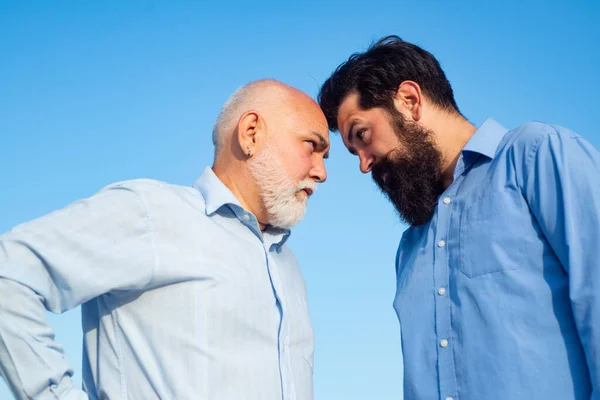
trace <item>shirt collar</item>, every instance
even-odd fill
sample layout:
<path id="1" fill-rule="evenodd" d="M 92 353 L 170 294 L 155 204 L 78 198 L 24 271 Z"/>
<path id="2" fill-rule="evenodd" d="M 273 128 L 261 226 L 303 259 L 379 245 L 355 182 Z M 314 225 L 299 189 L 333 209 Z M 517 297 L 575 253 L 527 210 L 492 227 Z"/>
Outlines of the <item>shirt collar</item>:
<path id="1" fill-rule="evenodd" d="M 483 155 L 491 159 L 495 156 L 498 145 L 508 130 L 496 121 L 488 117 L 476 131 L 464 147 L 461 153 L 474 153 Z"/>
<path id="2" fill-rule="evenodd" d="M 258 223 L 253 215 L 244 209 L 233 194 L 217 176 L 211 168 L 207 166 L 199 177 L 192 186 L 199 191 L 205 200 L 205 212 L 209 216 L 225 206 L 229 206 L 239 221 L 253 229 L 258 231 L 257 234 L 261 236 L 261 240 L 268 242 L 269 246 L 274 245 L 278 251 L 287 240 L 292 232 L 288 229 L 281 229 L 268 226 L 263 235 L 258 230 Z M 247 220 L 245 216 L 252 216 Z M 254 227 L 248 226 L 254 223 Z"/>
<path id="3" fill-rule="evenodd" d="M 203 172 L 193 185 L 202 195 L 205 201 L 205 210 L 207 215 L 211 215 L 225 205 L 234 205 L 239 208 L 242 208 L 238 200 L 228 188 L 224 185 L 211 168 L 207 166 Z"/>

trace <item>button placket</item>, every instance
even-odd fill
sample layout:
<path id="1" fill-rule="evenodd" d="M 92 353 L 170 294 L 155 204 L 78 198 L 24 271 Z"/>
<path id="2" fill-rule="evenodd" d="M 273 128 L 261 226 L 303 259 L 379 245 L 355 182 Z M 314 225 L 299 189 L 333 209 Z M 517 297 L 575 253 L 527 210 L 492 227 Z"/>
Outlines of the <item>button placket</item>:
<path id="1" fill-rule="evenodd" d="M 452 336 L 451 317 L 451 307 L 448 292 L 450 272 L 448 240 L 448 235 L 451 216 L 454 193 L 452 189 L 458 182 L 454 182 L 447 194 L 439 200 L 437 210 L 437 223 L 436 229 L 433 233 L 434 241 L 434 277 L 435 303 L 435 315 L 434 320 L 437 337 L 437 359 L 440 400 L 445 399 L 451 393 L 456 393 L 456 378 L 453 357 L 452 344 L 450 340 Z"/>

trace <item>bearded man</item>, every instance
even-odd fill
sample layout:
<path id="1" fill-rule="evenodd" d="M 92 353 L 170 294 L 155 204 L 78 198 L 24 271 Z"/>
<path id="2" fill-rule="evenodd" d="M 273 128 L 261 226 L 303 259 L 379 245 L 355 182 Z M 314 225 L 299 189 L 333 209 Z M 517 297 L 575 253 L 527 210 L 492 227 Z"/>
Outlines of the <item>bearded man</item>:
<path id="1" fill-rule="evenodd" d="M 306 289 L 297 261 L 285 243 L 292 227 L 302 219 L 309 198 L 326 176 L 324 161 L 329 149 L 327 122 L 317 103 L 301 91 L 274 80 L 262 80 L 245 85 L 233 94 L 224 106 L 214 127 L 215 160 L 212 168 L 207 167 L 192 188 L 148 180 L 136 180 L 112 184 L 95 195 L 31 222 L 16 227 L 0 237 L 0 371 L 16 398 L 107 399 L 206 399 L 217 400 L 312 399 L 313 334 L 307 308 Z M 81 305 L 84 336 L 83 391 L 73 386 L 71 369 L 45 320 L 46 310 L 58 313 Z"/>
<path id="2" fill-rule="evenodd" d="M 395 206 L 401 218 L 409 224 L 399 244 L 396 261 L 397 288 L 394 306 L 400 322 L 404 367 L 404 399 L 475 400 L 536 399 L 576 400 L 600 399 L 600 154 L 581 136 L 565 128 L 543 123 L 527 123 L 510 131 L 490 118 L 477 128 L 459 112 L 450 84 L 436 59 L 430 53 L 393 35 L 380 40 L 365 52 L 352 55 L 323 85 L 318 98 L 332 130 L 339 130 L 347 150 L 359 157 L 361 172 L 370 174 Z"/>

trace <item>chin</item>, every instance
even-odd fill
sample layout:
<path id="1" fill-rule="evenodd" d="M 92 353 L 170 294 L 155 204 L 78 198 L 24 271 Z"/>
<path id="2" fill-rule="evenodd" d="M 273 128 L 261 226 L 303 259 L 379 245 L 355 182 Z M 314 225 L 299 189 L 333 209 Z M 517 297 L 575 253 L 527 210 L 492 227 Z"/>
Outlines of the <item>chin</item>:
<path id="1" fill-rule="evenodd" d="M 296 198 L 301 204 L 305 205 L 307 204 L 309 199 L 309 195 L 303 190 L 302 190 L 296 194 Z"/>
<path id="2" fill-rule="evenodd" d="M 288 229 L 298 224 L 304 217 L 306 209 L 305 207 L 302 207 L 302 211 L 298 208 L 294 210 L 290 210 L 289 212 L 275 214 L 274 218 L 272 218 L 272 222 L 270 222 L 271 225 L 282 229 Z"/>

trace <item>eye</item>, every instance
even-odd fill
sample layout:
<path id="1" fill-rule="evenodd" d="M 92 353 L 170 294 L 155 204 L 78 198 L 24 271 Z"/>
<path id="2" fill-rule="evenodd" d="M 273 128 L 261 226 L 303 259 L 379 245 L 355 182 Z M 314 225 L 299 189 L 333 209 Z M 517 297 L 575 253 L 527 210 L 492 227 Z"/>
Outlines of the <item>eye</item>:
<path id="1" fill-rule="evenodd" d="M 315 141 L 311 140 L 307 140 L 306 143 L 310 143 L 309 144 L 311 147 L 311 151 L 315 151 L 317 146 L 317 143 Z"/>
<path id="2" fill-rule="evenodd" d="M 366 128 L 360 128 L 356 133 L 356 137 L 360 140 L 364 142 L 364 133 L 366 132 Z"/>

